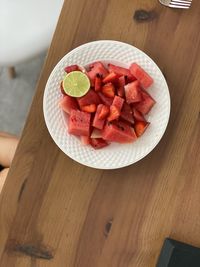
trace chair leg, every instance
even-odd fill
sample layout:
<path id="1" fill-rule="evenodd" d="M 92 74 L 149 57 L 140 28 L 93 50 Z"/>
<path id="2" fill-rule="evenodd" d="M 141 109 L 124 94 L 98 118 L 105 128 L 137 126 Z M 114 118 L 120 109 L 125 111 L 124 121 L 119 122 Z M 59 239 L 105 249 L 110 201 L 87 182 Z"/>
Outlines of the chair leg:
<path id="1" fill-rule="evenodd" d="M 17 76 L 16 75 L 15 67 L 11 66 L 13 67 L 8 67 L 8 74 L 11 79 L 13 79 Z"/>

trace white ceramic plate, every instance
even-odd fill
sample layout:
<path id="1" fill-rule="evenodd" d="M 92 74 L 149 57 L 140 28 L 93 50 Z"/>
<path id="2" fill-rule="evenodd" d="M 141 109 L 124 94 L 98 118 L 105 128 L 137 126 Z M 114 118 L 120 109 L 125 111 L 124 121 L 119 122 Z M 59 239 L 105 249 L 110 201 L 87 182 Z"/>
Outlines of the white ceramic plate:
<path id="1" fill-rule="evenodd" d="M 170 110 L 170 97 L 168 87 L 164 77 L 160 70 L 153 60 L 140 50 L 128 44 L 116 41 L 107 41 L 102 40 L 88 43 L 80 46 L 70 52 L 61 59 L 52 72 L 46 85 L 43 102 L 43 107 L 46 124 L 50 134 L 57 145 L 64 153 L 76 161 L 87 166 L 100 169 L 114 169 L 124 167 L 132 164 L 143 158 L 152 151 L 159 142 L 164 133 L 169 120 Z M 142 66 L 154 79 L 154 85 L 147 90 L 157 102 L 148 115 L 147 120 L 151 123 L 142 137 L 133 143 L 127 144 L 121 144 L 113 143 L 109 146 L 99 150 L 95 150 L 89 146 L 83 146 L 78 138 L 72 135 L 68 134 L 65 119 L 61 110 L 58 105 L 59 99 L 61 98 L 60 85 L 64 75 L 64 67 L 68 65 L 75 64 L 85 66 L 92 62 L 101 60 L 105 62 L 116 63 L 127 68 L 131 63 L 135 62 Z"/>

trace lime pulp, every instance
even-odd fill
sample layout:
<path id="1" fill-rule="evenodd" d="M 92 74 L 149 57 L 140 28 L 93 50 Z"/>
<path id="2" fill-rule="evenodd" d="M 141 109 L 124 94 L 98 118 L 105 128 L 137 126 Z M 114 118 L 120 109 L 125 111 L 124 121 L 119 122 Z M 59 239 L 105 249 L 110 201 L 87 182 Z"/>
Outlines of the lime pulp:
<path id="1" fill-rule="evenodd" d="M 90 87 L 90 81 L 87 75 L 83 73 L 80 71 L 74 71 L 69 73 L 64 77 L 63 82 L 63 87 L 66 94 L 73 97 L 79 97 L 83 96 L 89 91 Z"/>

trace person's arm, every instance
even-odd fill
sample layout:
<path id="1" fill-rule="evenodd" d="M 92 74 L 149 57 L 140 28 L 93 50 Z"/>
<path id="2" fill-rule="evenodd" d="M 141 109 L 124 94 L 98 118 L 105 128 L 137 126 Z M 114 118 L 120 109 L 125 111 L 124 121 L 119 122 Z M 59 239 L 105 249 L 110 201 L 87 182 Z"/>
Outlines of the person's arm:
<path id="1" fill-rule="evenodd" d="M 11 135 L 0 132 L 0 165 L 2 165 L 4 167 L 10 167 L 13 157 L 15 153 L 16 148 L 18 144 L 18 139 L 15 137 Z"/>
<path id="2" fill-rule="evenodd" d="M 16 137 L 9 134 L 0 132 L 0 193 L 1 191 L 6 178 L 13 158 L 18 144 L 18 140 Z"/>

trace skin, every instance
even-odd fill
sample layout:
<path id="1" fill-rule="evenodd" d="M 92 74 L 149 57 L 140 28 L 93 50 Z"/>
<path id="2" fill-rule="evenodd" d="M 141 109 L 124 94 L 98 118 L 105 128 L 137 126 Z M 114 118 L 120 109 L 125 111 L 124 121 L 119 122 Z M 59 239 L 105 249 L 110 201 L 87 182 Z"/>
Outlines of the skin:
<path id="1" fill-rule="evenodd" d="M 0 172 L 0 193 L 2 189 L 8 173 L 10 165 L 11 165 L 13 159 L 18 143 L 18 138 L 12 135 L 6 133 L 0 132 L 0 165 L 3 166 L 4 169 Z"/>

